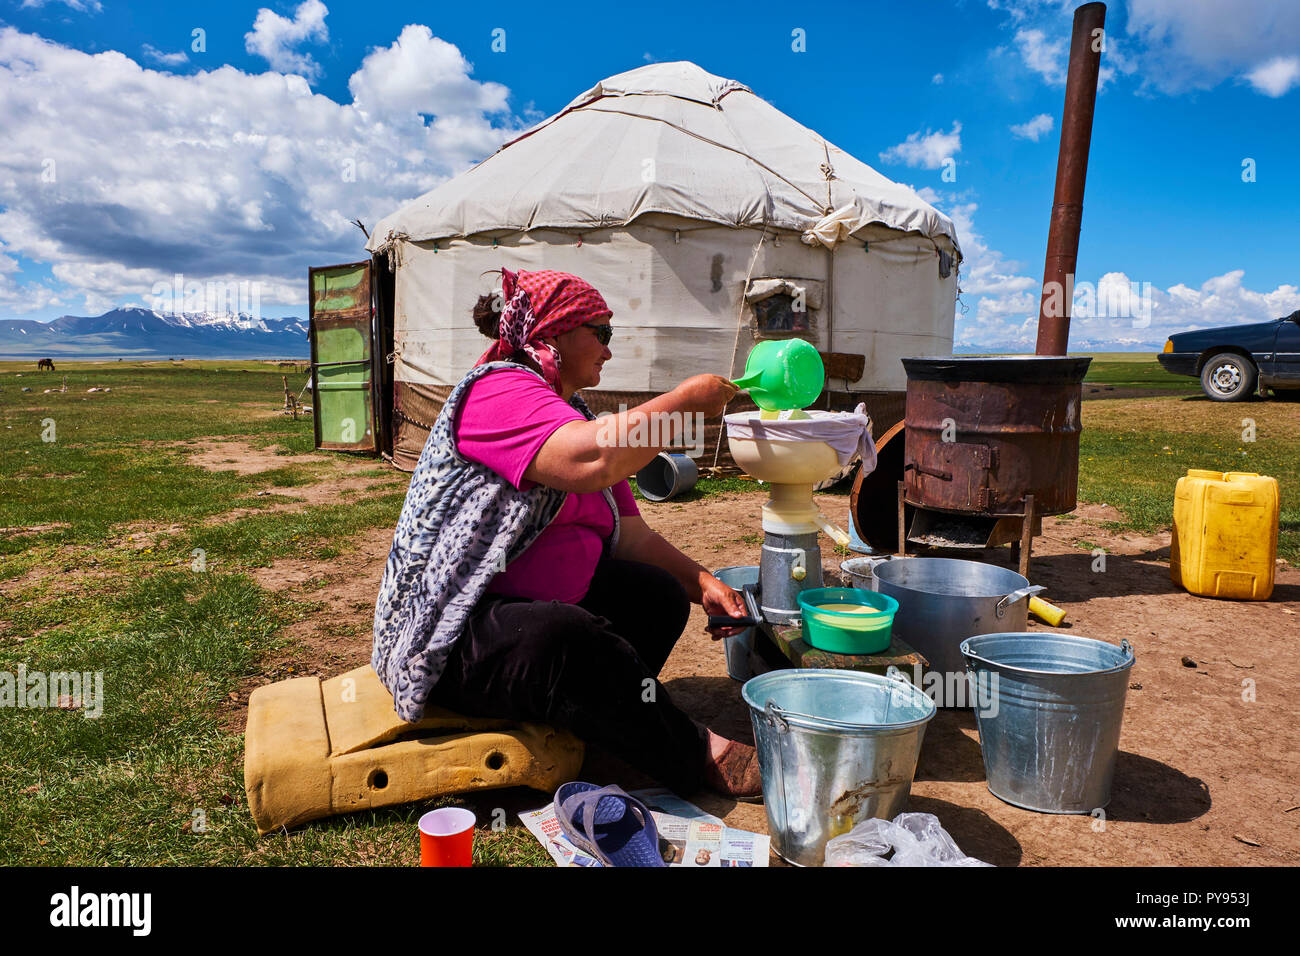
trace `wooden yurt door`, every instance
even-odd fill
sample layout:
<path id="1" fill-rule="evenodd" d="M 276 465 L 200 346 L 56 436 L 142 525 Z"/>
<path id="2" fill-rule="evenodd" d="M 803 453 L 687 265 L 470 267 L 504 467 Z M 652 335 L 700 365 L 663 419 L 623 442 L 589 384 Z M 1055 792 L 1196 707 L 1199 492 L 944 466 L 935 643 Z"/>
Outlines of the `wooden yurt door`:
<path id="1" fill-rule="evenodd" d="M 374 320 L 370 261 L 309 269 L 311 349 L 315 443 L 316 448 L 378 453 L 376 350 L 374 346 Z"/>

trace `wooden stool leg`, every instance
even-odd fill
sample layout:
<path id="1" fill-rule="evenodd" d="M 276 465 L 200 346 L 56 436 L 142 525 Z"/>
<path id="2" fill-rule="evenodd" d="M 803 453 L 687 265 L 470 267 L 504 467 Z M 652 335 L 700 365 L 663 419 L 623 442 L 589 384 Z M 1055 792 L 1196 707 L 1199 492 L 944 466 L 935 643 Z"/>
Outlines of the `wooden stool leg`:
<path id="1" fill-rule="evenodd" d="M 1031 494 L 1026 496 L 1026 505 L 1022 528 L 1019 552 L 1019 573 L 1028 580 L 1032 544 L 1034 520 L 1034 496 Z"/>

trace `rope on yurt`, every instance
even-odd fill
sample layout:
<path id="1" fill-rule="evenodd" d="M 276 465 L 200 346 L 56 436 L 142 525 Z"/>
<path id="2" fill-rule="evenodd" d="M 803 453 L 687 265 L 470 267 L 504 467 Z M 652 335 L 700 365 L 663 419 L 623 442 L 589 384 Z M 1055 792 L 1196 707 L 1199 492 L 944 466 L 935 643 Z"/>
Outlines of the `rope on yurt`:
<path id="1" fill-rule="evenodd" d="M 767 224 L 766 217 L 757 243 L 752 254 L 746 277 L 745 283 L 739 301 L 736 332 L 733 347 L 733 353 L 730 365 L 728 369 L 728 375 L 733 373 L 739 349 L 739 341 L 743 324 L 745 301 L 745 294 L 748 290 L 759 252 L 767 236 Z M 723 435 L 725 431 L 725 421 L 721 421 L 719 429 L 712 468 L 716 471 L 720 454 L 720 448 Z M 721 414 L 725 418 L 726 410 L 725 404 Z"/>
<path id="2" fill-rule="evenodd" d="M 825 310 L 827 334 L 827 355 L 833 354 L 834 282 L 834 267 L 835 243 L 826 247 L 827 253 Z M 828 143 L 823 139 L 825 163 L 821 170 L 826 179 L 827 189 L 826 216 L 833 212 L 832 185 L 834 173 L 829 154 Z M 830 410 L 831 383 L 827 380 L 825 390 L 825 409 Z"/>

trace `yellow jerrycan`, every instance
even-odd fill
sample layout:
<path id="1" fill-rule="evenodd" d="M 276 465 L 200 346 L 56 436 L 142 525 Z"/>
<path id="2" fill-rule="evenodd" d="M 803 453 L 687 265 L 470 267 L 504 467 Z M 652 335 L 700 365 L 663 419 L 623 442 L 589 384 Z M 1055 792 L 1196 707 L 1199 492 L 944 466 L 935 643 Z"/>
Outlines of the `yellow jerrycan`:
<path id="1" fill-rule="evenodd" d="M 1274 478 L 1251 473 L 1221 472 L 1193 469 L 1176 482 L 1170 562 L 1171 580 L 1194 594 L 1211 597 L 1251 600 L 1267 600 L 1273 592 L 1280 510 L 1278 482 Z"/>

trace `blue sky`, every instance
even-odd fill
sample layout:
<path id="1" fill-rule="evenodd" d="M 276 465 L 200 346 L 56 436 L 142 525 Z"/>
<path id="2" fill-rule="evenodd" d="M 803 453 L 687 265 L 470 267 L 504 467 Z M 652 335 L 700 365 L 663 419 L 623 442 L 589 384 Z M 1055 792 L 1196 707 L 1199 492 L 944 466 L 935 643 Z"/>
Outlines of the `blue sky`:
<path id="1" fill-rule="evenodd" d="M 362 238 L 348 218 L 375 219 L 484 157 L 515 132 L 558 110 L 601 78 L 651 62 L 686 59 L 745 84 L 777 107 L 954 216 L 965 251 L 957 343 L 994 348 L 1031 343 L 1055 170 L 1071 4 L 1033 0 L 828 4 L 748 3 L 740 13 L 701 3 L 634 4 L 611 9 L 546 4 L 136 3 L 84 0 L 6 0 L 0 7 L 0 120 L 9 141 L 0 157 L 0 318 L 47 319 L 148 302 L 153 284 L 179 271 L 196 280 L 246 278 L 261 283 L 263 313 L 304 315 L 306 266 L 360 258 Z M 1148 289 L 1150 323 L 1076 317 L 1072 345 L 1099 348 L 1143 347 L 1178 329 L 1268 318 L 1300 308 L 1296 255 L 1300 195 L 1300 3 L 1129 0 L 1108 4 L 1105 76 L 1097 107 L 1077 276 L 1104 289 Z M 363 172 L 356 184 L 338 183 L 337 156 L 354 156 Z M 493 30 L 505 30 L 505 52 L 493 52 Z M 942 180 L 944 158 L 955 162 L 956 181 Z M 806 35 L 805 51 L 791 49 L 796 28 Z M 1245 161 L 1253 159 L 1254 181 L 1242 180 Z"/>

